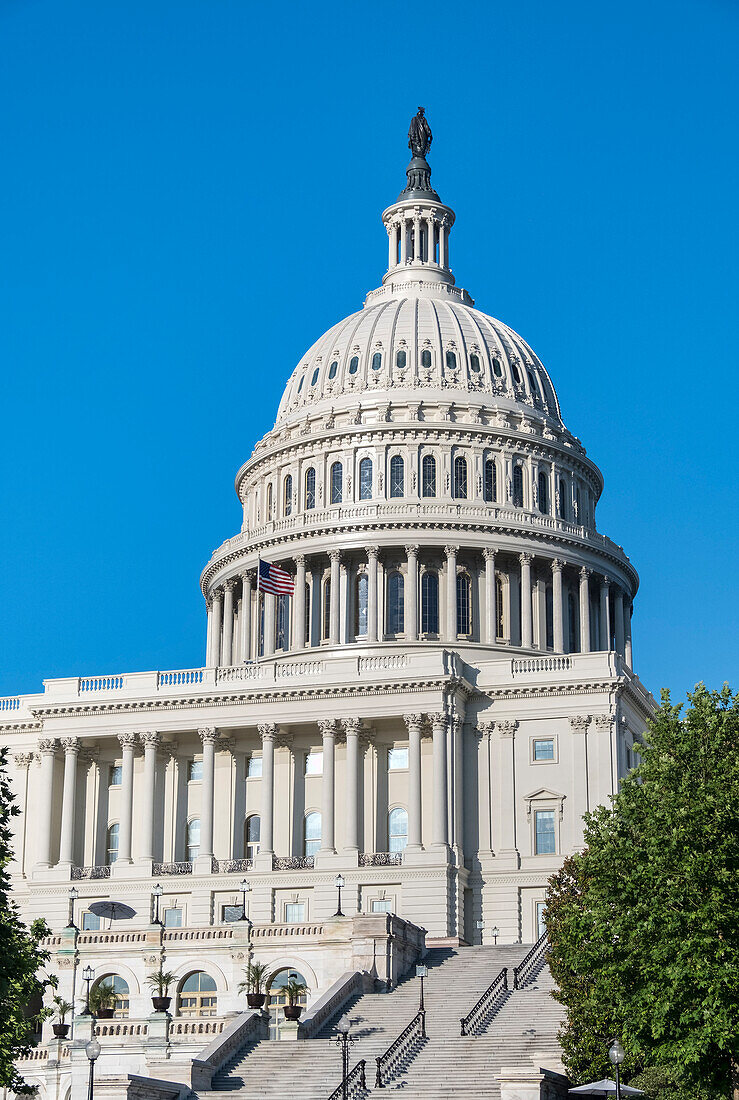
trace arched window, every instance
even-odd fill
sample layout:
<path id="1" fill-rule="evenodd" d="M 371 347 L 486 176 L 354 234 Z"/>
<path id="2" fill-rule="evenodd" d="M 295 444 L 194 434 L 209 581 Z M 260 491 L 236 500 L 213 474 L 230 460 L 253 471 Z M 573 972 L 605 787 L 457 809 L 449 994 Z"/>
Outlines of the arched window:
<path id="1" fill-rule="evenodd" d="M 448 370 L 452 370 L 456 369 L 457 363 L 456 353 L 451 350 L 447 350 L 445 356 L 446 367 Z"/>
<path id="2" fill-rule="evenodd" d="M 349 366 L 349 373 L 354 374 L 358 371 L 359 359 L 356 355 L 351 358 Z"/>
<path id="3" fill-rule="evenodd" d="M 275 602 L 275 647 L 276 651 L 283 650 L 289 649 L 289 632 L 288 625 L 289 621 L 288 610 L 288 596 L 283 593 L 276 595 Z"/>
<path id="4" fill-rule="evenodd" d="M 548 482 L 547 475 L 544 471 L 540 471 L 538 475 L 538 507 L 541 514 L 549 514 L 548 489 Z"/>
<path id="5" fill-rule="evenodd" d="M 568 595 L 568 616 L 569 638 L 569 653 L 578 652 L 579 648 L 578 641 L 578 620 L 576 604 L 574 595 L 571 591 Z"/>
<path id="6" fill-rule="evenodd" d="M 330 621 L 331 599 L 331 582 L 329 577 L 324 581 L 323 590 L 323 603 L 322 626 L 322 634 L 323 640 L 329 640 L 330 636 Z"/>
<path id="7" fill-rule="evenodd" d="M 259 850 L 260 844 L 261 820 L 259 815 L 254 814 L 247 817 L 245 822 L 244 841 L 244 847 L 245 855 L 247 859 L 253 860 Z"/>
<path id="8" fill-rule="evenodd" d="M 458 634 L 463 635 L 471 635 L 472 627 L 471 600 L 471 584 L 469 575 L 465 573 L 460 573 L 457 577 L 457 626 Z"/>
<path id="9" fill-rule="evenodd" d="M 102 988 L 112 988 L 114 999 L 112 1006 L 114 1011 L 114 1018 L 118 1019 L 127 1018 L 129 1014 L 129 986 L 125 979 L 119 975 L 110 973 L 100 977 L 92 987 L 91 993 Z M 90 999 L 94 1002 L 94 997 Z"/>
<path id="10" fill-rule="evenodd" d="M 283 496 L 283 514 L 286 516 L 291 516 L 292 506 L 293 482 L 292 475 L 288 474 L 284 479 Z"/>
<path id="11" fill-rule="evenodd" d="M 389 812 L 388 817 L 388 848 L 389 852 L 401 852 L 405 849 L 408 839 L 408 815 L 406 810 L 401 807 L 396 807 Z"/>
<path id="12" fill-rule="evenodd" d="M 454 497 L 458 499 L 466 499 L 468 494 L 467 481 L 467 464 L 466 459 L 462 456 L 457 456 L 454 460 Z"/>
<path id="13" fill-rule="evenodd" d="M 520 465 L 515 465 L 513 471 L 513 505 L 517 507 L 524 507 L 524 502 L 523 470 Z"/>
<path id="14" fill-rule="evenodd" d="M 424 456 L 422 464 L 422 497 L 436 497 L 436 461 L 433 455 L 428 454 Z"/>
<path id="15" fill-rule="evenodd" d="M 494 358 L 492 362 L 494 375 L 497 377 L 502 377 L 503 371 L 502 364 L 498 358 Z"/>
<path id="16" fill-rule="evenodd" d="M 372 484 L 373 480 L 372 471 L 372 460 L 366 456 L 360 462 L 359 468 L 360 500 L 372 500 Z"/>
<path id="17" fill-rule="evenodd" d="M 200 848 L 200 841 L 201 823 L 199 818 L 192 818 L 187 825 L 187 860 L 191 863 L 198 857 Z"/>
<path id="18" fill-rule="evenodd" d="M 368 574 L 363 572 L 358 574 L 356 581 L 355 624 L 355 636 L 366 636 L 368 631 Z"/>
<path id="19" fill-rule="evenodd" d="M 393 571 L 388 577 L 387 588 L 387 629 L 390 634 L 401 634 L 404 630 L 404 580 L 402 574 Z"/>
<path id="20" fill-rule="evenodd" d="M 373 354 L 372 359 L 372 369 L 376 371 L 380 371 L 382 364 L 382 353 L 378 351 Z"/>
<path id="21" fill-rule="evenodd" d="M 488 502 L 495 502 L 497 499 L 497 471 L 494 459 L 489 458 L 485 461 L 484 476 L 484 499 Z"/>
<path id="22" fill-rule="evenodd" d="M 396 357 L 396 367 L 399 369 L 404 369 L 406 365 L 407 358 L 405 350 L 397 350 Z"/>
<path id="23" fill-rule="evenodd" d="M 313 856 L 320 850 L 322 829 L 321 814 L 315 811 L 307 814 L 304 821 L 304 854 L 307 858 Z"/>
<path id="24" fill-rule="evenodd" d="M 470 369 L 475 373 L 479 373 L 480 369 L 480 365 L 479 358 L 477 354 L 472 353 L 469 360 L 470 364 Z"/>
<path id="25" fill-rule="evenodd" d="M 514 381 L 516 384 L 521 385 L 522 379 L 520 371 L 515 363 L 511 363 L 511 369 Z"/>
<path id="26" fill-rule="evenodd" d="M 431 368 L 432 364 L 432 355 L 430 349 L 424 349 L 421 354 L 421 364 L 423 368 Z"/>
<path id="27" fill-rule="evenodd" d="M 305 620 L 305 637 L 304 641 L 306 645 L 310 645 L 311 633 L 311 589 L 310 584 L 306 583 L 305 587 L 304 598 L 305 610 L 304 614 Z"/>
<path id="28" fill-rule="evenodd" d="M 329 379 L 334 379 L 336 375 L 338 367 L 338 361 L 333 361 L 330 366 L 329 371 L 329 376 L 328 374 Z"/>
<path id="29" fill-rule="evenodd" d="M 316 475 L 314 467 L 310 467 L 306 472 L 305 477 L 305 509 L 310 510 L 315 508 L 316 500 Z"/>
<path id="30" fill-rule="evenodd" d="M 439 631 L 439 581 L 438 574 L 434 571 L 426 571 L 422 574 L 421 583 L 421 629 L 424 634 L 438 635 Z"/>
<path id="31" fill-rule="evenodd" d="M 336 462 L 332 464 L 330 473 L 331 493 L 331 504 L 341 503 L 342 499 L 343 477 L 343 469 L 340 462 Z"/>
<path id="32" fill-rule="evenodd" d="M 284 1021 L 284 1008 L 289 1003 L 285 988 L 290 978 L 306 986 L 307 982 L 301 973 L 293 969 L 284 969 L 275 974 L 269 983 L 268 999 L 267 1006 L 269 1013 L 269 1036 L 271 1040 L 278 1040 L 280 1036 L 280 1029 Z M 287 903 L 285 917 L 295 920 L 305 920 L 305 908 L 304 903 Z M 307 1006 L 308 992 L 298 995 L 295 1004 L 303 1007 Z"/>
<path id="33" fill-rule="evenodd" d="M 502 578 L 498 575 L 495 582 L 496 610 L 496 640 L 502 640 L 504 637 L 504 597 L 503 582 Z"/>
<path id="34" fill-rule="evenodd" d="M 318 378 L 319 371 L 319 367 L 316 367 L 312 375 L 311 382 L 311 386 L 314 386 Z"/>
<path id="35" fill-rule="evenodd" d="M 560 519 L 567 520 L 568 516 L 566 483 L 564 478 L 559 478 L 559 494 L 558 515 Z"/>
<path id="36" fill-rule="evenodd" d="M 273 488 L 271 482 L 267 487 L 267 497 L 266 517 L 269 522 L 273 517 Z"/>
<path id="37" fill-rule="evenodd" d="M 404 462 L 402 456 L 396 455 L 391 458 L 390 467 L 390 497 L 404 497 Z"/>
<path id="38" fill-rule="evenodd" d="M 117 860 L 119 847 L 119 823 L 114 823 L 109 826 L 107 833 L 106 863 L 109 867 Z"/>
<path id="39" fill-rule="evenodd" d="M 188 975 L 181 985 L 178 997 L 178 1015 L 185 1017 L 208 1017 L 215 1016 L 217 1012 L 216 984 L 213 978 L 201 971 L 197 971 Z"/>

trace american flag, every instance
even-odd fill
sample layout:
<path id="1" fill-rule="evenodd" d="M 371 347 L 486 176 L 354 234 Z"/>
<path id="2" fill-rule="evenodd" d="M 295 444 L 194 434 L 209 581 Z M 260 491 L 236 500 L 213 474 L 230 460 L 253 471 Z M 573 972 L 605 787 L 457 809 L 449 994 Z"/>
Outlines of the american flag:
<path id="1" fill-rule="evenodd" d="M 279 595 L 283 594 L 294 595 L 294 580 L 291 574 L 275 565 L 260 559 L 258 573 L 258 590 Z"/>

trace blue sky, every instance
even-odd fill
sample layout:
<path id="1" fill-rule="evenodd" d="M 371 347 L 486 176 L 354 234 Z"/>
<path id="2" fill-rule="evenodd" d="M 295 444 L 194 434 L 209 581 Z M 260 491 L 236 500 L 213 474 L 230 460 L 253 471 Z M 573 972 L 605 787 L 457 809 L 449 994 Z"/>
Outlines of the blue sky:
<path id="1" fill-rule="evenodd" d="M 0 1 L 0 352 L 2 356 L 0 694 L 38 691 L 43 678 L 199 665 L 204 655 L 205 615 L 197 578 L 212 549 L 241 525 L 232 477 L 273 420 L 284 382 L 305 349 L 332 323 L 356 309 L 383 274 L 387 248 L 379 214 L 404 184 L 407 122 L 422 103 L 434 130 L 433 183 L 458 216 L 451 244 L 454 273 L 481 307 L 521 331 L 551 371 L 566 420 L 606 475 L 598 527 L 624 546 L 642 576 L 633 625 L 636 670 L 654 692 L 667 685 L 678 698 L 700 678 L 712 686 L 739 679 L 736 400 L 739 153 L 737 138 L 739 7 L 733 2 L 423 4 L 417 14 L 389 3 L 255 4 L 222 0 L 139 2 Z"/>

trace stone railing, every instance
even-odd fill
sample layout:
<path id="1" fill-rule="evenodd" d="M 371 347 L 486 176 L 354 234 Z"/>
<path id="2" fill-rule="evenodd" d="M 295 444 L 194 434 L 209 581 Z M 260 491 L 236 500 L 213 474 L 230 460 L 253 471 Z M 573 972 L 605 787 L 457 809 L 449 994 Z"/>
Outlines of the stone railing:
<path id="1" fill-rule="evenodd" d="M 148 1023 L 144 1021 L 122 1020 L 99 1021 L 94 1028 L 96 1037 L 105 1039 L 120 1038 L 146 1037 L 148 1033 Z"/>
<path id="2" fill-rule="evenodd" d="M 88 879 L 93 880 L 111 878 L 111 867 L 107 865 L 97 865 L 95 866 L 81 867 L 73 866 L 71 870 L 71 880 L 83 880 Z"/>
<path id="3" fill-rule="evenodd" d="M 296 924 L 287 924 L 253 925 L 251 936 L 253 942 L 258 940 L 262 941 L 295 937 L 303 937 L 322 936 L 324 929 L 323 923 L 306 923 Z"/>
<path id="4" fill-rule="evenodd" d="M 192 1062 L 191 1075 L 191 1086 L 193 1090 L 210 1090 L 213 1075 L 232 1058 L 235 1054 L 249 1043 L 255 1042 L 266 1035 L 268 1023 L 268 1015 L 258 1010 L 253 1010 L 238 1015 L 234 1020 L 224 1027 L 220 1034 L 207 1045 Z"/>
<path id="5" fill-rule="evenodd" d="M 157 673 L 157 687 L 163 687 L 200 684 L 203 680 L 204 668 L 197 668 L 195 669 L 167 671 Z"/>
<path id="6" fill-rule="evenodd" d="M 105 691 L 114 691 L 122 689 L 124 685 L 124 678 L 121 674 L 120 675 L 106 676 L 83 678 L 79 678 L 78 689 L 79 694 L 90 692 Z"/>
<path id="7" fill-rule="evenodd" d="M 96 944 L 135 944 L 146 943 L 148 939 L 148 933 L 144 931 L 110 931 L 83 931 L 78 934 L 77 941 L 77 946 L 88 946 Z"/>
<path id="8" fill-rule="evenodd" d="M 209 941 L 224 941 L 233 939 L 234 933 L 232 928 L 220 926 L 210 926 L 202 928 L 180 928 L 164 929 L 162 936 L 163 942 L 172 942 L 177 941 L 186 942 Z"/>
<path id="9" fill-rule="evenodd" d="M 368 973 L 361 971 L 351 971 L 346 973 L 331 986 L 308 1010 L 299 1023 L 298 1034 L 299 1039 L 312 1039 L 328 1020 L 351 998 L 356 994 L 366 991 L 372 987 L 373 982 Z"/>
<path id="10" fill-rule="evenodd" d="M 384 655 L 363 657 L 357 657 L 357 670 L 359 675 L 369 672 L 394 671 L 402 670 L 408 667 L 409 662 L 406 654 L 388 654 Z"/>
<path id="11" fill-rule="evenodd" d="M 0 712 L 5 711 L 11 711 L 20 709 L 21 701 L 20 696 L 13 696 L 11 697 L 4 697 L 0 698 Z"/>
<path id="12" fill-rule="evenodd" d="M 224 1020 L 213 1018 L 202 1018 L 190 1019 L 174 1018 L 169 1027 L 169 1037 L 187 1037 L 205 1035 L 220 1035 L 226 1025 Z"/>
<path id="13" fill-rule="evenodd" d="M 513 676 L 524 674 L 534 674 L 546 672 L 570 671 L 573 667 L 573 658 L 569 655 L 553 655 L 530 658 L 511 659 L 511 672 Z"/>

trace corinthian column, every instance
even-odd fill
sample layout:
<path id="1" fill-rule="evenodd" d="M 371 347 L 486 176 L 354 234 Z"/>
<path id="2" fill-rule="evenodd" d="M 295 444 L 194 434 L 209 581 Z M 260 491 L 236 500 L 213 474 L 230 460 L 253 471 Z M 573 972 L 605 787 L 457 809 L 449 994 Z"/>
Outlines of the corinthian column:
<path id="1" fill-rule="evenodd" d="M 379 547 L 375 545 L 369 545 L 367 549 L 368 561 L 368 613 L 367 636 L 368 642 L 378 642 L 378 598 L 377 580 Z"/>
<path id="2" fill-rule="evenodd" d="M 457 558 L 458 546 L 448 545 L 445 550 L 447 565 L 446 593 L 447 597 L 446 618 L 446 640 L 450 642 L 456 642 L 457 638 Z"/>
<path id="3" fill-rule="evenodd" d="M 432 727 L 433 741 L 433 811 L 432 842 L 436 848 L 446 848 L 448 841 L 447 790 L 447 717 L 445 713 L 441 712 L 428 715 Z"/>
<path id="4" fill-rule="evenodd" d="M 409 781 L 408 804 L 408 837 L 407 850 L 414 851 L 420 851 L 422 847 L 422 786 L 421 763 L 421 746 L 423 719 L 422 714 L 408 714 L 403 716 L 407 727 L 409 740 Z"/>
<path id="5" fill-rule="evenodd" d="M 208 661 L 208 667 L 218 667 L 220 663 L 221 653 L 221 642 L 223 611 L 223 594 L 221 590 L 215 590 L 212 595 L 212 622 L 211 626 L 212 648 Z"/>
<path id="6" fill-rule="evenodd" d="M 60 740 L 64 751 L 64 770 L 62 815 L 61 822 L 59 863 L 72 866 L 73 856 L 76 804 L 77 762 L 80 747 L 79 738 L 70 737 Z"/>
<path id="7" fill-rule="evenodd" d="M 154 813 L 157 755 L 160 739 L 159 733 L 152 731 L 147 731 L 140 735 L 144 748 L 144 768 L 142 788 L 141 835 L 141 858 L 145 860 L 154 860 Z"/>
<path id="8" fill-rule="evenodd" d="M 334 783 L 335 761 L 335 738 L 337 722 L 333 719 L 318 722 L 322 737 L 322 761 L 323 765 L 322 786 L 322 817 L 321 852 L 335 853 L 335 796 Z"/>
<path id="9" fill-rule="evenodd" d="M 305 634 L 306 630 L 305 613 L 306 556 L 301 554 L 295 557 L 296 573 L 294 594 L 293 598 L 294 604 L 294 620 L 293 649 L 303 649 L 305 645 Z"/>
<path id="10" fill-rule="evenodd" d="M 223 614 L 223 625 L 222 666 L 231 666 L 232 660 L 233 620 L 235 579 L 230 579 L 225 582 L 225 594 Z"/>
<path id="11" fill-rule="evenodd" d="M 623 593 L 621 588 L 616 588 L 614 595 L 614 611 L 615 647 L 620 656 L 624 656 L 625 648 L 624 607 Z"/>
<path id="12" fill-rule="evenodd" d="M 38 864 L 42 867 L 49 867 L 51 863 L 51 835 L 55 758 L 57 743 L 55 739 L 44 739 L 39 741 L 38 748 L 41 760 L 40 795 L 37 808 L 38 820 Z"/>
<path id="13" fill-rule="evenodd" d="M 564 653 L 564 633 L 562 576 L 563 562 L 555 558 L 552 562 L 553 588 L 553 647 L 555 652 Z"/>
<path id="14" fill-rule="evenodd" d="M 274 746 L 277 727 L 274 723 L 262 723 L 258 727 L 262 743 L 261 811 L 260 855 L 272 855 L 274 848 L 273 832 L 274 826 Z"/>
<path id="15" fill-rule="evenodd" d="M 590 652 L 591 648 L 590 639 L 590 611 L 589 584 L 590 570 L 583 566 L 580 570 L 579 575 L 580 635 L 580 648 L 581 652 Z"/>
<path id="16" fill-rule="evenodd" d="M 340 573 L 341 551 L 333 548 L 329 551 L 330 567 L 330 630 L 329 641 L 331 645 L 338 645 L 339 639 L 340 580 Z"/>
<path id="17" fill-rule="evenodd" d="M 483 551 L 485 563 L 485 607 L 486 629 L 486 640 L 488 644 L 495 644 L 496 638 L 496 595 L 495 572 L 495 549 L 486 546 Z"/>
<path id="18" fill-rule="evenodd" d="M 346 737 L 346 825 L 344 851 L 351 853 L 357 852 L 359 848 L 359 739 L 361 722 L 358 718 L 342 719 L 342 724 Z"/>
<path id="19" fill-rule="evenodd" d="M 610 580 L 609 576 L 603 576 L 601 581 L 600 596 L 600 650 L 605 651 L 610 650 L 610 637 L 611 639 L 609 596 Z"/>
<path id="20" fill-rule="evenodd" d="M 531 567 L 532 555 L 523 552 L 519 557 L 521 568 L 521 644 L 523 648 L 531 648 L 533 643 L 532 595 L 531 582 Z"/>
<path id="21" fill-rule="evenodd" d="M 416 641 L 418 637 L 418 618 L 417 614 L 418 602 L 418 545 L 407 545 L 405 549 L 407 557 L 407 574 L 405 590 L 405 606 L 404 611 L 406 640 L 411 641 Z"/>
<path id="22" fill-rule="evenodd" d="M 132 863 L 131 853 L 133 800 L 133 765 L 136 740 L 136 734 L 131 731 L 117 735 L 122 748 L 121 810 L 119 832 L 119 845 L 117 861 L 122 864 Z"/>
<path id="23" fill-rule="evenodd" d="M 215 746 L 220 734 L 216 728 L 199 728 L 198 733 L 202 741 L 203 751 L 203 766 L 201 790 L 201 827 L 199 857 L 213 858 L 214 794 L 214 780 Z"/>
<path id="24" fill-rule="evenodd" d="M 247 572 L 242 575 L 242 591 L 241 612 L 239 624 L 241 637 L 240 649 L 242 662 L 250 661 L 251 657 L 252 613 L 252 588 L 254 573 Z"/>

